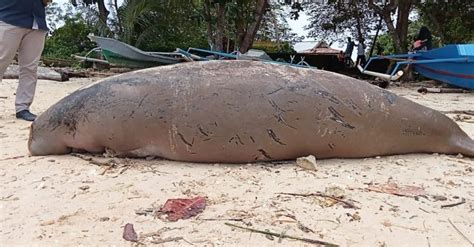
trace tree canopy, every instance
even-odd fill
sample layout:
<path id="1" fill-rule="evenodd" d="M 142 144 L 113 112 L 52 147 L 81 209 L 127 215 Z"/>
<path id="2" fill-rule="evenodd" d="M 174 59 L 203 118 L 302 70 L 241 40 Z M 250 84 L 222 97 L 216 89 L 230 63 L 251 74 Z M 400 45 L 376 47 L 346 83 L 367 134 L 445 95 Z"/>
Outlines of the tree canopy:
<path id="1" fill-rule="evenodd" d="M 47 9 L 49 22 L 52 29 L 45 51 L 49 54 L 62 49 L 59 53 L 78 52 L 89 47 L 75 44 L 83 44 L 87 32 L 93 32 L 99 35 L 112 37 L 131 44 L 145 50 L 164 51 L 190 47 L 210 48 L 221 51 L 248 51 L 253 45 L 274 51 L 291 51 L 291 44 L 303 38 L 292 32 L 287 22 L 288 18 L 298 19 L 303 11 L 309 16 L 308 37 L 317 41 L 324 40 L 328 42 L 341 41 L 349 35 L 357 41 L 373 47 L 374 34 L 380 31 L 380 37 L 377 43 L 387 52 L 407 52 L 420 26 L 427 26 L 434 36 L 435 45 L 474 42 L 474 2 L 470 0 L 442 1 L 398 0 L 377 1 L 371 0 L 338 0 L 316 1 L 303 4 L 291 1 L 246 0 L 125 0 L 119 5 L 117 0 L 70 0 L 70 6 L 64 10 L 54 3 Z M 56 27 L 57 23 L 65 23 L 61 28 Z M 53 46 L 62 46 L 58 50 Z"/>

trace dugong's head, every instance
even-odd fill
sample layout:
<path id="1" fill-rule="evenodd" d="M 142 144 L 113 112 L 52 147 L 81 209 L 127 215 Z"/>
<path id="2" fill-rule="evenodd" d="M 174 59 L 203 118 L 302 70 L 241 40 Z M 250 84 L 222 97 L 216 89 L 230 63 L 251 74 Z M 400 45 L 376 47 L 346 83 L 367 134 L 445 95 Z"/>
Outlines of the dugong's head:
<path id="1" fill-rule="evenodd" d="M 61 126 L 53 126 L 50 124 L 49 117 L 50 112 L 47 111 L 41 115 L 31 124 L 28 142 L 28 147 L 30 154 L 35 156 L 55 154 L 65 154 L 70 152 L 71 148 L 67 147 L 65 143 L 65 137 L 66 133 Z"/>

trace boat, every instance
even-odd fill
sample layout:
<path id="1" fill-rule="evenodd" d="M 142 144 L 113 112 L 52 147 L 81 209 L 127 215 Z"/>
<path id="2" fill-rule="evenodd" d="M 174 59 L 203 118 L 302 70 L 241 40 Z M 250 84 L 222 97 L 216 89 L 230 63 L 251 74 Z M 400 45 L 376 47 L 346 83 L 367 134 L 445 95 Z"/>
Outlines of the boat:
<path id="1" fill-rule="evenodd" d="M 304 58 L 300 61 L 296 63 L 290 63 L 283 61 L 276 61 L 271 58 L 268 54 L 261 50 L 255 49 L 251 49 L 245 53 L 241 54 L 238 50 L 230 53 L 221 52 L 191 47 L 187 50 L 177 49 L 176 51 L 193 60 L 194 61 L 224 60 L 249 60 L 258 61 L 275 64 L 287 65 L 295 67 L 308 68 L 314 68 L 304 61 Z"/>
<path id="2" fill-rule="evenodd" d="M 100 46 L 93 49 L 84 57 L 78 56 L 73 57 L 83 61 L 87 61 L 97 63 L 103 63 L 111 66 L 133 68 L 143 68 L 164 65 L 174 64 L 184 62 L 200 61 L 219 60 L 225 59 L 229 60 L 251 60 L 301 67 L 311 67 L 303 59 L 297 63 L 290 63 L 272 60 L 264 51 L 252 49 L 243 54 L 237 51 L 229 53 L 215 51 L 191 47 L 186 50 L 177 48 L 175 52 L 146 52 L 130 45 L 111 38 L 96 36 L 91 34 L 87 37 Z M 90 57 L 90 54 L 97 51 L 101 52 L 105 58 L 105 60 Z"/>
<path id="3" fill-rule="evenodd" d="M 98 45 L 108 64 L 112 66 L 132 68 L 144 68 L 156 66 L 174 64 L 189 61 L 191 60 L 189 58 L 178 52 L 147 52 L 115 39 L 97 36 L 91 34 L 87 37 Z M 85 58 L 86 61 L 93 60 Z"/>
<path id="4" fill-rule="evenodd" d="M 413 65 L 414 70 L 423 76 L 434 80 L 446 83 L 452 86 L 474 90 L 474 44 L 452 44 L 436 49 L 425 51 L 420 51 L 415 53 L 401 54 L 385 56 L 379 56 L 370 58 L 363 68 L 358 64 L 359 72 L 369 75 L 392 81 L 399 79 L 403 74 L 402 67 L 408 65 Z M 371 62 L 380 59 L 386 59 L 394 61 L 395 65 L 390 74 L 367 70 Z"/>

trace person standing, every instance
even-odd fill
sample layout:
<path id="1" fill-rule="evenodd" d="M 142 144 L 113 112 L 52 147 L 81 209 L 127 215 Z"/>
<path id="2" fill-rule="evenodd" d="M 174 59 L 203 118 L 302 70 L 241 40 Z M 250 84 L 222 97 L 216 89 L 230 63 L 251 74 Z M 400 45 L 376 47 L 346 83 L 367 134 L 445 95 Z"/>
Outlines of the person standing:
<path id="1" fill-rule="evenodd" d="M 356 65 L 360 65 L 359 64 L 363 67 L 364 66 L 366 62 L 365 51 L 365 46 L 363 41 L 360 41 L 358 45 L 358 49 L 357 56 Z"/>
<path id="2" fill-rule="evenodd" d="M 49 4 L 51 0 L 0 0 L 0 81 L 18 51 L 19 75 L 19 82 L 16 93 L 15 105 L 16 117 L 28 121 L 35 121 L 36 115 L 30 112 L 29 108 L 33 101 L 37 82 L 37 71 L 38 65 L 44 46 L 46 34 L 48 30 L 46 20 L 45 7 Z"/>
<path id="3" fill-rule="evenodd" d="M 349 36 L 347 39 L 348 40 L 345 52 L 344 51 L 344 55 L 345 61 L 347 66 L 350 66 L 351 60 L 351 58 L 353 50 L 355 44 L 351 39 Z"/>

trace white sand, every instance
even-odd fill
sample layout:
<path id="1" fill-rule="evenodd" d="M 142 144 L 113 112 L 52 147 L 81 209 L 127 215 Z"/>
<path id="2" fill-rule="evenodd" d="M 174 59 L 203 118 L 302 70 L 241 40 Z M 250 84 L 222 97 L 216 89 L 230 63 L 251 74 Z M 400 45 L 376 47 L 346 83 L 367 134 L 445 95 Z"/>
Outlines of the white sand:
<path id="1" fill-rule="evenodd" d="M 278 238 L 272 241 L 261 234 L 231 228 L 223 223 L 248 224 L 254 228 L 303 237 L 322 240 L 346 246 L 472 246 L 449 223 L 449 219 L 469 238 L 474 242 L 474 159 L 453 156 L 420 154 L 349 160 L 335 159 L 318 161 L 318 172 L 309 172 L 297 167 L 295 163 L 236 165 L 182 163 L 163 160 L 118 160 L 119 164 L 129 169 L 113 168 L 100 175 L 105 168 L 72 156 L 27 157 L 28 122 L 16 120 L 13 113 L 16 80 L 4 80 L 0 85 L 0 97 L 0 246 L 9 246 L 17 244 L 52 245 L 108 245 L 131 246 L 121 237 L 125 223 L 133 223 L 138 234 L 150 233 L 168 226 L 171 230 L 162 229 L 161 238 L 183 237 L 186 241 L 169 242 L 164 245 L 207 245 L 272 246 L 278 244 Z M 200 216 L 172 223 L 150 215 L 136 215 L 136 209 L 159 208 L 169 198 L 191 197 L 195 195 L 208 196 L 208 206 Z M 391 88 L 393 92 L 433 108 L 444 111 L 459 110 L 474 110 L 474 94 L 418 94 L 415 88 Z M 88 78 L 69 82 L 40 81 L 32 110 L 39 113 L 72 91 L 91 82 Z M 417 199 L 367 191 L 367 183 L 385 183 L 390 180 L 401 185 L 424 186 L 428 196 Z M 355 200 L 360 209 L 348 209 L 339 204 L 331 205 L 331 201 L 316 197 L 299 197 L 278 195 L 279 192 L 311 193 L 323 192 L 332 187 L 341 188 L 346 200 Z M 463 122 L 457 122 L 470 136 L 474 138 L 474 117 Z M 280 246 L 310 246 L 300 241 L 282 239 Z M 441 205 L 458 202 L 463 198 L 467 201 L 463 205 L 441 209 Z M 447 197 L 447 201 L 434 201 L 434 195 Z M 298 226 L 298 222 L 314 232 L 305 232 Z M 152 244 L 149 237 L 143 243 Z M 224 220 L 233 218 L 244 222 Z"/>

